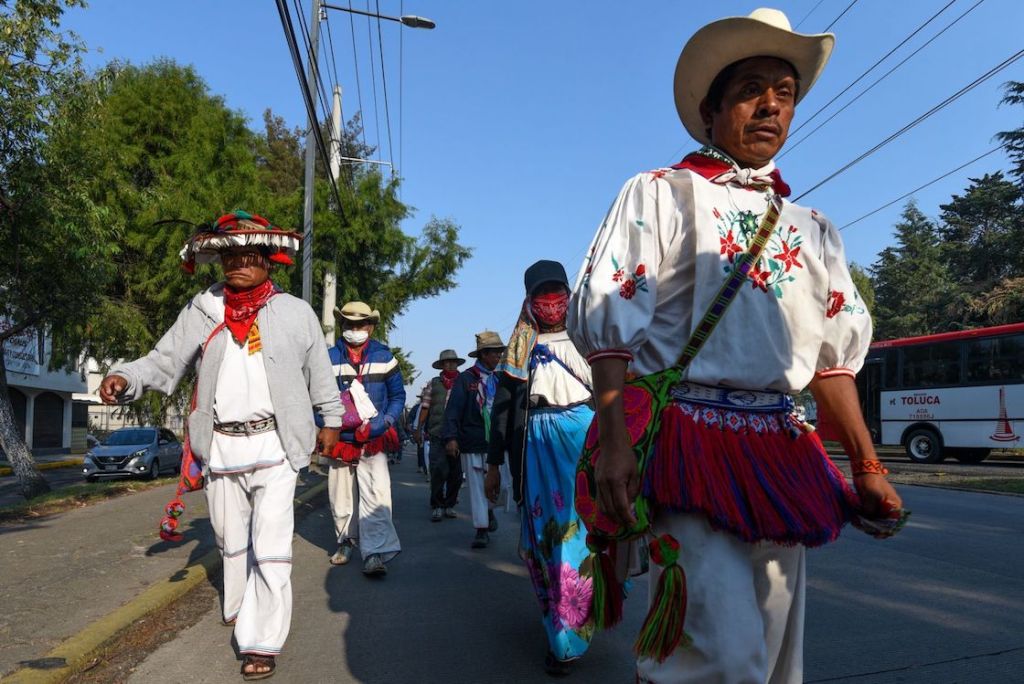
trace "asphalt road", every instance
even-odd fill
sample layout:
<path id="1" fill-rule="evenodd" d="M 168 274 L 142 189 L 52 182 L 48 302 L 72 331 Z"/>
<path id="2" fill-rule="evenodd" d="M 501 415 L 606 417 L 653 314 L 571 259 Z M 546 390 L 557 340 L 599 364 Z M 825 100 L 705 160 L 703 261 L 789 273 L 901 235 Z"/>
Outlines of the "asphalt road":
<path id="1" fill-rule="evenodd" d="M 42 474 L 52 489 L 59 489 L 78 484 L 85 484 L 86 481 L 82 474 L 81 466 L 46 470 Z M 17 479 L 13 476 L 0 477 L 0 506 L 18 504 L 26 502 L 17 483 Z M 161 477 L 169 483 L 177 477 L 169 473 Z M 130 475 L 116 478 L 107 478 L 107 481 L 118 479 L 131 479 Z"/>
<path id="2" fill-rule="evenodd" d="M 362 577 L 357 562 L 337 569 L 327 565 L 334 535 L 326 508 L 310 514 L 296 527 L 294 576 L 295 609 L 291 634 L 274 681 L 396 683 L 547 682 L 540 663 L 545 645 L 529 583 L 515 553 L 517 526 L 515 513 L 500 513 L 501 528 L 486 551 L 471 551 L 467 501 L 460 505 L 459 520 L 429 523 L 425 484 L 408 459 L 393 470 L 395 514 L 404 549 L 383 581 Z M 805 647 L 806 681 L 857 684 L 982 682 L 992 684 L 1024 682 L 1024 498 L 909 487 L 900 490 L 914 514 L 906 530 L 898 538 L 880 543 L 850 529 L 835 545 L 811 552 Z M 239 665 L 228 630 L 220 625 L 219 610 L 213 607 L 201 621 L 149 656 L 136 670 L 131 682 L 235 682 Z M 580 682 L 633 682 L 630 644 L 645 610 L 647 583 L 639 581 L 627 606 L 626 623 L 616 631 L 599 635 L 571 679 Z"/>

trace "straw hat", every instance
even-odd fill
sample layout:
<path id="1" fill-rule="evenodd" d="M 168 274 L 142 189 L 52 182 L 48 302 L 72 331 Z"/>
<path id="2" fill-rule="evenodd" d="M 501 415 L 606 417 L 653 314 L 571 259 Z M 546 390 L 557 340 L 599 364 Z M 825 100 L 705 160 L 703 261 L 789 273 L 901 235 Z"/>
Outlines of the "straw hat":
<path id="1" fill-rule="evenodd" d="M 504 350 L 506 346 L 501 339 L 498 333 L 491 331 L 484 331 L 476 334 L 476 349 L 467 355 L 472 358 L 477 358 L 480 352 L 489 349 L 497 349 Z"/>
<path id="2" fill-rule="evenodd" d="M 334 308 L 334 316 L 356 322 L 369 321 L 373 323 L 379 322 L 380 315 L 378 310 L 372 310 L 366 303 L 359 301 L 352 301 L 347 303 L 340 309 Z"/>
<path id="3" fill-rule="evenodd" d="M 710 140 L 700 113 L 700 104 L 706 97 L 711 83 L 724 68 L 738 61 L 753 57 L 773 57 L 788 61 L 795 69 L 800 81 L 797 103 L 808 93 L 820 75 L 831 54 L 834 44 L 834 34 L 799 34 L 792 31 L 789 20 L 782 11 L 760 7 L 746 17 L 731 17 L 715 21 L 699 29 L 684 46 L 676 66 L 674 81 L 674 94 L 677 111 L 684 126 L 691 136 L 701 143 L 710 144 Z"/>
<path id="4" fill-rule="evenodd" d="M 231 247 L 252 246 L 268 248 L 270 262 L 285 265 L 292 265 L 302 237 L 299 233 L 285 230 L 272 224 L 263 217 L 240 210 L 220 217 L 211 223 L 199 225 L 196 233 L 189 238 L 179 253 L 186 271 L 192 274 L 196 264 L 219 263 L 221 251 Z M 176 219 L 159 223 L 181 223 Z"/>
<path id="5" fill-rule="evenodd" d="M 452 349 L 446 349 L 441 352 L 437 361 L 432 364 L 432 368 L 440 370 L 443 368 L 443 361 L 456 361 L 459 366 L 465 363 L 465 359 L 459 357 L 456 351 Z"/>

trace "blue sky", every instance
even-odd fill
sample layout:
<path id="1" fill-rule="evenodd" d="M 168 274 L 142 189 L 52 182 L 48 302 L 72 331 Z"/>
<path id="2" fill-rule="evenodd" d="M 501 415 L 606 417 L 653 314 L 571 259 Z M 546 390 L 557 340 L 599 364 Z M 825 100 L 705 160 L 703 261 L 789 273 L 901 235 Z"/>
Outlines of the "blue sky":
<path id="1" fill-rule="evenodd" d="M 382 14 L 420 14 L 438 22 L 434 31 L 408 29 L 387 21 L 382 26 L 394 152 L 388 153 L 379 53 L 374 42 L 378 117 L 374 113 L 366 18 L 355 18 L 355 47 L 368 140 L 382 143 L 381 157 L 394 159 L 404 180 L 403 199 L 418 211 L 403 227 L 413 234 L 433 215 L 454 218 L 475 255 L 458 275 L 459 287 L 436 298 L 413 303 L 391 336 L 391 343 L 409 351 L 426 378 L 441 348 L 453 347 L 463 354 L 473 348 L 473 332 L 492 328 L 507 338 L 522 302 L 522 271 L 539 257 L 562 260 L 571 276 L 579 266 L 592 234 L 624 180 L 636 172 L 669 164 L 694 147 L 677 119 L 672 97 L 672 77 L 679 50 L 697 28 L 719 17 L 749 14 L 760 2 L 613 2 L 605 0 L 491 2 L 463 0 L 379 0 Z M 63 25 L 77 32 L 90 49 L 89 62 L 97 66 L 115 58 L 141 63 L 164 56 L 195 66 L 213 91 L 257 125 L 268 105 L 292 125 L 305 125 L 306 116 L 274 1 L 92 0 L 88 9 L 69 12 Z M 778 163 L 797 195 L 1021 49 L 1024 4 L 1016 0 L 987 0 Z M 1021 126 L 1024 110 L 998 106 L 1004 81 L 1024 79 L 1022 59 L 802 201 L 842 225 L 995 147 L 994 133 Z M 794 129 L 950 0 L 860 0 L 835 24 L 836 50 L 820 81 L 798 108 Z M 867 266 L 890 241 L 902 202 L 844 231 L 849 259 Z M 359 106 L 349 14 L 328 10 L 346 117 Z M 815 120 L 814 126 L 977 2 L 959 0 Z M 850 0 L 786 0 L 775 3 L 802 32 L 819 33 L 850 4 Z M 921 209 L 930 216 L 972 177 L 1009 166 L 999 152 L 916 194 Z M 310 1 L 301 0 L 307 22 Z M 814 125 L 791 137 L 792 144 Z"/>

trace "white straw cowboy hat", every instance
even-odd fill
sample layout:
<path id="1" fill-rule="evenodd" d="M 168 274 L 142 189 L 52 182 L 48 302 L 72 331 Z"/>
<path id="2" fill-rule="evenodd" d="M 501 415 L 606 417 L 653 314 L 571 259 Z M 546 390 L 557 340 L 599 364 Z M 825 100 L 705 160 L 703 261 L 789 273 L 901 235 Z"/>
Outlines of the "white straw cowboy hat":
<path id="1" fill-rule="evenodd" d="M 480 352 L 489 349 L 499 349 L 504 350 L 506 347 L 498 333 L 491 331 L 485 331 L 476 334 L 476 349 L 467 355 L 472 358 L 477 358 Z"/>
<path id="2" fill-rule="evenodd" d="M 369 321 L 373 323 L 379 322 L 380 315 L 378 310 L 372 310 L 366 303 L 359 301 L 353 301 L 345 304 L 341 309 L 335 308 L 334 312 L 335 316 L 356 322 Z"/>
<path id="3" fill-rule="evenodd" d="M 704 100 L 713 81 L 724 68 L 738 61 L 753 57 L 772 57 L 788 61 L 794 68 L 800 81 L 796 102 L 800 101 L 810 90 L 820 75 L 831 54 L 835 42 L 833 34 L 799 34 L 792 31 L 789 20 L 783 12 L 775 9 L 759 8 L 746 17 L 731 17 L 715 21 L 699 29 L 684 46 L 676 66 L 674 81 L 674 94 L 677 111 L 684 126 L 690 135 L 702 144 L 710 144 L 710 139 L 700 113 L 700 103 Z"/>
<path id="4" fill-rule="evenodd" d="M 443 368 L 443 362 L 448 361 L 456 361 L 459 366 L 465 363 L 465 359 L 459 357 L 456 351 L 452 349 L 446 349 L 441 352 L 437 361 L 432 364 L 432 368 L 440 370 Z"/>

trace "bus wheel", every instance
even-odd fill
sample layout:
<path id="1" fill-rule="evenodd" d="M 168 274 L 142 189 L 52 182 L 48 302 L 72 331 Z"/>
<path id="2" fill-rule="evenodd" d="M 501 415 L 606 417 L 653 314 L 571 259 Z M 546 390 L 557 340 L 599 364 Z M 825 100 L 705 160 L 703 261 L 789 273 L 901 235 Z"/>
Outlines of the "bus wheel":
<path id="1" fill-rule="evenodd" d="M 960 462 L 966 464 L 975 464 L 980 463 L 986 459 L 992 450 L 985 448 L 964 448 L 952 450 L 954 457 Z"/>
<path id="2" fill-rule="evenodd" d="M 937 433 L 931 429 L 922 428 L 911 431 L 907 436 L 904 444 L 907 456 L 915 463 L 924 463 L 928 464 L 941 462 L 944 457 L 941 441 Z"/>

